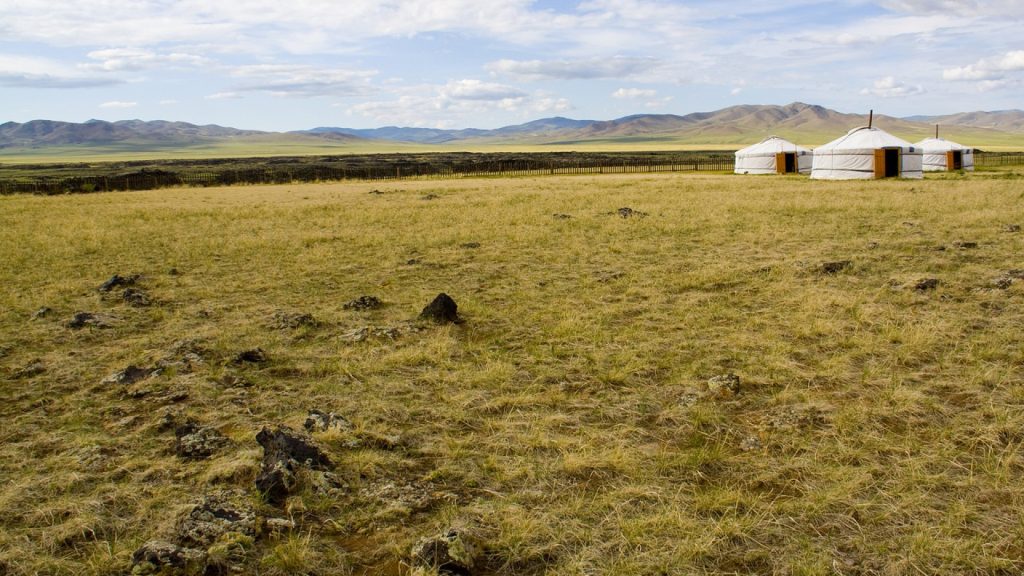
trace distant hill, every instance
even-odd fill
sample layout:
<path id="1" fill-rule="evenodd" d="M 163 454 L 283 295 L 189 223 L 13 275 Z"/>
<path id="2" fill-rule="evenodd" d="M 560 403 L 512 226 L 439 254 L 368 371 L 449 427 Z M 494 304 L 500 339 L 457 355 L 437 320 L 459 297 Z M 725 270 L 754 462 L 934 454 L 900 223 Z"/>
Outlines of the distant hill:
<path id="1" fill-rule="evenodd" d="M 787 105 L 738 105 L 711 112 L 698 112 L 685 115 L 661 114 L 640 114 L 604 121 L 552 117 L 495 129 L 468 129 L 453 130 L 391 126 L 371 129 L 323 127 L 289 133 L 265 132 L 212 125 L 201 126 L 182 122 L 128 120 L 113 122 L 94 120 L 79 124 L 46 120 L 0 124 L 0 156 L 7 158 L 41 156 L 67 157 L 124 156 L 169 157 L 227 155 L 323 154 L 443 150 L 477 150 L 514 147 L 522 149 L 665 149 L 671 147 L 739 147 L 759 141 L 772 133 L 813 148 L 868 123 L 867 115 L 842 113 L 816 105 L 795 102 Z M 912 142 L 931 136 L 937 122 L 944 137 L 972 146 L 1024 147 L 1024 111 L 1010 110 L 899 118 L 876 114 L 875 125 Z"/>

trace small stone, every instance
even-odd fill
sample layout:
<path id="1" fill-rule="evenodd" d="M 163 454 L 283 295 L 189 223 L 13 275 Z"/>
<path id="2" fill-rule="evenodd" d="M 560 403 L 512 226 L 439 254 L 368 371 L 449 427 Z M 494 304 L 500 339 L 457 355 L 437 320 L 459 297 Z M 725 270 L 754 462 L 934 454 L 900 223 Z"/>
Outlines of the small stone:
<path id="1" fill-rule="evenodd" d="M 247 388 L 253 385 L 250 381 L 239 375 L 229 373 L 225 373 L 220 379 L 215 382 L 225 387 L 232 388 Z"/>
<path id="2" fill-rule="evenodd" d="M 1002 227 L 1002 231 L 1006 233 L 1016 233 L 1021 231 L 1021 226 L 1017 224 L 1007 224 Z"/>
<path id="3" fill-rule="evenodd" d="M 343 309 L 348 310 L 372 310 L 380 308 L 382 304 L 381 300 L 377 297 L 364 295 L 343 305 Z"/>
<path id="4" fill-rule="evenodd" d="M 52 311 L 52 309 L 44 306 L 35 311 L 32 315 L 30 319 L 35 320 L 42 319 L 48 316 Z"/>
<path id="5" fill-rule="evenodd" d="M 147 293 L 140 289 L 132 287 L 128 287 L 122 294 L 122 297 L 125 302 L 131 306 L 136 307 L 146 307 L 151 305 L 151 301 Z"/>
<path id="6" fill-rule="evenodd" d="M 200 503 L 194 506 L 190 512 L 179 521 L 176 529 L 178 541 L 182 545 L 200 548 L 208 547 L 226 533 L 236 533 L 253 538 L 257 535 L 258 518 L 254 509 L 248 502 L 245 494 L 238 491 L 220 491 L 205 495 Z"/>
<path id="7" fill-rule="evenodd" d="M 310 313 L 292 313 L 281 311 L 276 311 L 273 315 L 269 323 L 270 327 L 283 330 L 292 329 L 297 329 L 303 327 L 316 327 L 319 323 Z"/>
<path id="8" fill-rule="evenodd" d="M 470 242 L 466 243 L 460 244 L 460 247 L 466 249 L 476 249 L 481 247 L 481 243 L 477 242 Z"/>
<path id="9" fill-rule="evenodd" d="M 422 539 L 412 548 L 411 553 L 414 564 L 426 568 L 436 570 L 440 573 L 463 575 L 470 574 L 475 564 L 479 550 L 464 531 L 452 528 L 442 534 Z"/>
<path id="10" fill-rule="evenodd" d="M 207 554 L 200 550 L 178 546 L 169 542 L 157 540 L 152 540 L 146 543 L 132 554 L 132 576 L 199 576 L 203 574 L 206 568 Z"/>
<path id="11" fill-rule="evenodd" d="M 728 397 L 736 395 L 740 392 L 740 379 L 736 374 L 729 373 L 723 375 L 715 376 L 708 380 L 707 384 L 709 392 L 713 395 L 720 397 Z"/>
<path id="12" fill-rule="evenodd" d="M 629 207 L 623 207 L 618 209 L 615 213 L 619 215 L 621 218 L 626 219 L 634 217 L 639 218 L 647 217 L 647 213 L 636 210 Z"/>
<path id="13" fill-rule="evenodd" d="M 971 241 L 965 241 L 960 240 L 952 242 L 953 246 L 959 249 L 963 250 L 970 249 L 974 249 L 978 247 L 978 243 Z"/>
<path id="14" fill-rule="evenodd" d="M 992 288 L 1003 290 L 1010 288 L 1014 281 L 1014 278 L 1007 276 L 1002 276 L 995 278 L 989 283 Z"/>
<path id="15" fill-rule="evenodd" d="M 150 369 L 141 368 L 134 365 L 129 365 L 128 367 L 111 375 L 104 379 L 101 383 L 107 385 L 130 385 L 150 377 L 154 374 L 154 370 Z"/>
<path id="16" fill-rule="evenodd" d="M 353 427 L 352 423 L 342 416 L 331 412 L 325 412 L 315 409 L 311 409 L 307 418 L 304 423 L 304 428 L 310 432 L 320 432 L 327 431 L 331 429 L 346 430 L 351 430 Z"/>
<path id="17" fill-rule="evenodd" d="M 333 462 L 308 436 L 292 430 L 286 426 L 279 426 L 274 429 L 262 428 L 255 438 L 264 450 L 261 469 L 255 481 L 257 489 L 270 504 L 281 505 L 294 490 L 297 485 L 296 471 L 302 465 L 314 470 L 329 471 L 333 466 Z"/>
<path id="18" fill-rule="evenodd" d="M 763 449 L 763 445 L 761 441 L 758 437 L 754 436 L 748 436 L 741 441 L 740 445 L 740 449 L 745 452 L 757 451 Z"/>
<path id="19" fill-rule="evenodd" d="M 571 219 L 574 217 L 572 215 L 561 213 L 555 213 L 551 216 L 555 219 L 560 220 L 566 220 Z"/>
<path id="20" fill-rule="evenodd" d="M 39 359 L 35 359 L 13 373 L 13 378 L 18 379 L 30 378 L 41 374 L 45 372 L 46 368 L 43 362 Z"/>
<path id="21" fill-rule="evenodd" d="M 848 260 L 842 260 L 823 263 L 820 268 L 821 273 L 831 275 L 836 274 L 852 265 L 852 261 Z"/>
<path id="22" fill-rule="evenodd" d="M 247 363 L 254 364 L 262 364 L 267 362 L 268 358 L 266 354 L 262 349 L 257 347 L 253 349 L 247 350 L 240 352 L 233 358 L 232 363 L 235 364 L 243 364 Z"/>
<path id="23" fill-rule="evenodd" d="M 171 276 L 175 276 L 179 275 L 179 272 L 177 268 L 170 268 L 167 273 Z"/>
<path id="24" fill-rule="evenodd" d="M 438 199 L 441 197 L 439 195 L 431 193 L 429 193 L 421 197 L 424 200 L 433 200 Z"/>
<path id="25" fill-rule="evenodd" d="M 125 286 L 123 287 L 134 285 L 139 280 L 140 275 L 134 275 L 125 277 L 115 274 L 113 276 L 101 285 L 98 289 L 101 292 L 109 292 L 115 288 Z"/>
<path id="26" fill-rule="evenodd" d="M 280 535 L 294 531 L 296 527 L 296 523 L 291 520 L 283 518 L 267 518 L 264 522 L 264 527 L 266 532 L 273 535 Z"/>
<path id="27" fill-rule="evenodd" d="M 405 264 L 408 265 L 412 266 L 413 265 L 417 265 L 421 263 L 421 259 L 417 258 L 411 258 L 406 261 Z"/>
<path id="28" fill-rule="evenodd" d="M 464 321 L 457 315 L 457 304 L 451 297 L 444 293 L 440 293 L 437 297 L 422 310 L 419 317 L 422 319 L 431 320 L 438 323 L 452 323 L 459 324 Z"/>
<path id="29" fill-rule="evenodd" d="M 919 280 L 913 285 L 913 289 L 919 291 L 925 291 L 932 290 L 938 287 L 939 283 L 940 283 L 938 279 L 934 278 L 924 278 Z"/>
<path id="30" fill-rule="evenodd" d="M 872 249 L 877 249 L 880 245 L 877 241 L 871 241 L 866 244 L 866 248 L 869 249 L 874 250 Z"/>
<path id="31" fill-rule="evenodd" d="M 80 329 L 87 326 L 102 329 L 112 328 L 113 317 L 87 312 L 76 312 L 71 319 L 64 324 L 69 328 L 74 329 Z"/>

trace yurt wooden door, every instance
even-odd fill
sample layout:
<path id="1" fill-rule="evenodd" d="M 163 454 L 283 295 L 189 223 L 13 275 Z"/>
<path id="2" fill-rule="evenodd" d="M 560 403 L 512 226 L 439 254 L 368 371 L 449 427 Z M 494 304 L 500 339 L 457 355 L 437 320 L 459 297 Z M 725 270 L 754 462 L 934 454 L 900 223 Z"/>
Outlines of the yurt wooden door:
<path id="1" fill-rule="evenodd" d="M 900 176 L 900 147 L 876 149 L 874 152 L 874 178 L 880 178 L 896 177 Z"/>
<path id="2" fill-rule="evenodd" d="M 958 150 L 951 150 L 947 152 L 947 157 L 946 161 L 947 171 L 961 170 L 963 167 L 962 151 Z"/>
<path id="3" fill-rule="evenodd" d="M 797 162 L 796 153 L 776 153 L 776 163 L 777 173 L 782 174 L 797 173 Z"/>

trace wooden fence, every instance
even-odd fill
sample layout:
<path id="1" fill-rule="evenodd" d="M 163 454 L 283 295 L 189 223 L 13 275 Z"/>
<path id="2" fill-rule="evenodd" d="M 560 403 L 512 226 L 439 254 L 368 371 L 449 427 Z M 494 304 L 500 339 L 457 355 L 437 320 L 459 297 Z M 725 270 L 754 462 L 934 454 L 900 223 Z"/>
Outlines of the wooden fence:
<path id="1" fill-rule="evenodd" d="M 0 179 L 0 194 L 52 194 L 142 190 L 179 186 L 203 187 L 248 184 L 277 184 L 350 180 L 398 180 L 410 178 L 453 178 L 487 176 L 521 176 L 679 172 L 731 172 L 735 166 L 733 153 L 718 153 L 697 153 L 661 154 L 646 158 L 616 158 L 612 155 L 574 158 L 556 157 L 538 154 L 510 160 L 468 160 L 448 162 L 404 161 L 399 157 L 383 162 L 358 163 L 334 165 L 339 163 L 277 162 L 250 168 L 233 168 L 215 164 L 202 167 L 179 166 L 172 170 L 158 169 L 143 169 L 128 173 L 63 177 L 47 176 Z M 1024 153 L 999 153 L 977 152 L 975 162 L 978 167 L 1024 166 Z"/>

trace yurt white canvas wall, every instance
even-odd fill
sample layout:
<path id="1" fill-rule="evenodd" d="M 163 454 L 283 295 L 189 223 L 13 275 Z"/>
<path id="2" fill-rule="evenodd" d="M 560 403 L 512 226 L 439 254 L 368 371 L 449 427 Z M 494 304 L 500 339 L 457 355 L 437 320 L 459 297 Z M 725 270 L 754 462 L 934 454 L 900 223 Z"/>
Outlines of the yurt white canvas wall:
<path id="1" fill-rule="evenodd" d="M 974 156 L 972 148 L 967 148 L 957 143 L 940 138 L 930 138 L 914 144 L 922 150 L 922 162 L 924 171 L 953 171 L 962 169 L 969 171 L 974 171 Z"/>
<path id="2" fill-rule="evenodd" d="M 860 127 L 852 130 L 840 138 L 814 149 L 811 178 L 816 179 L 868 179 L 892 177 L 915 178 L 923 178 L 921 149 L 876 127 Z"/>
<path id="3" fill-rule="evenodd" d="M 735 174 L 761 174 L 804 173 L 811 171 L 812 152 L 808 149 L 804 148 L 777 136 L 770 136 L 757 144 L 741 149 L 735 153 Z"/>

